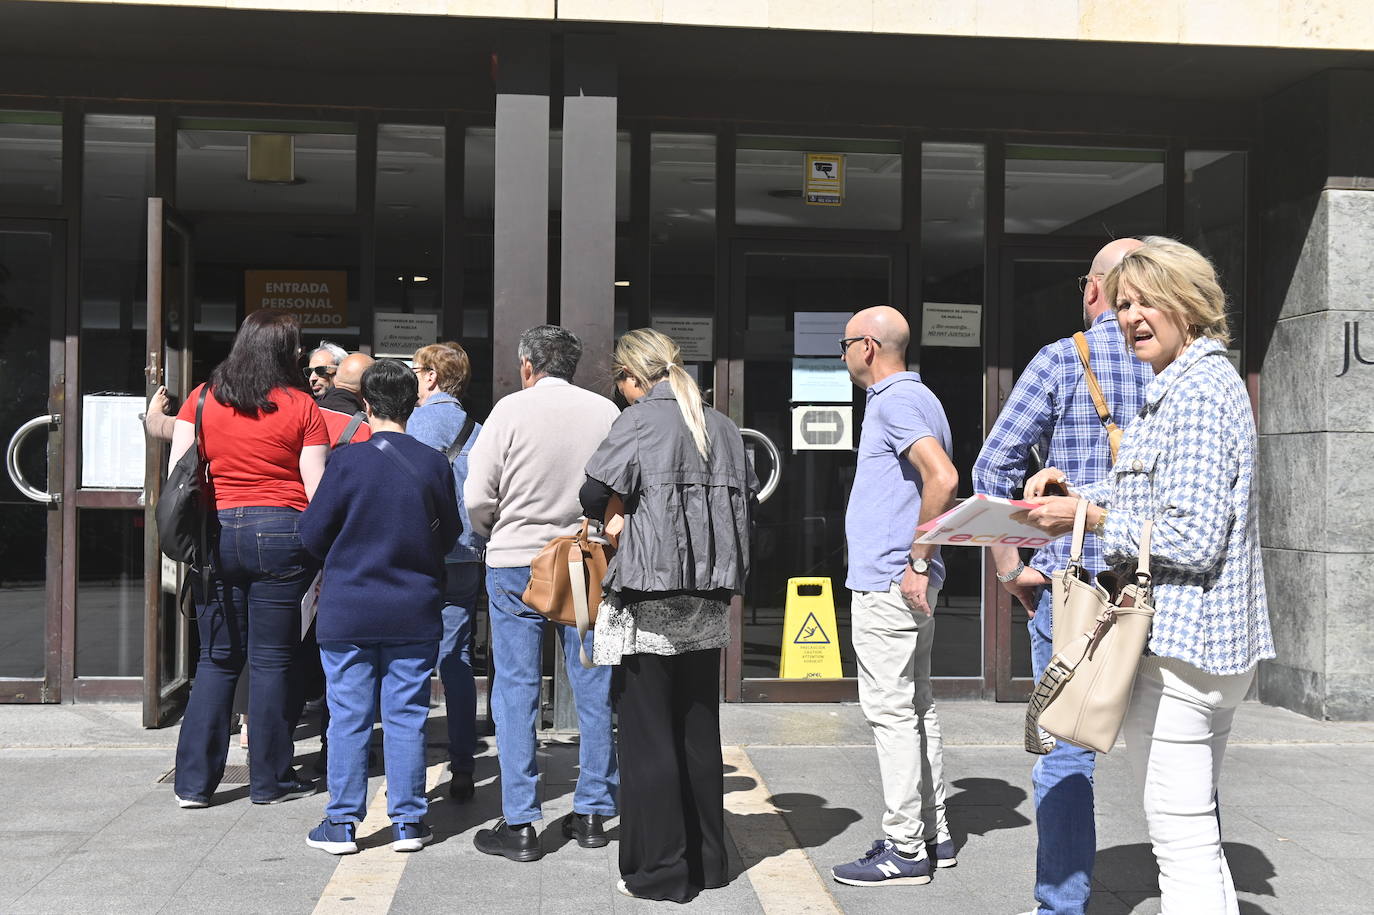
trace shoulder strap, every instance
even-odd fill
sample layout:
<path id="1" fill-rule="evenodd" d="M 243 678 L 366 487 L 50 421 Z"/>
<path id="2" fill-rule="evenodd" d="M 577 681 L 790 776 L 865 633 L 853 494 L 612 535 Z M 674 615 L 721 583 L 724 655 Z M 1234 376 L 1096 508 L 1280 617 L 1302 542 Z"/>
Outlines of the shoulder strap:
<path id="1" fill-rule="evenodd" d="M 363 411 L 359 411 L 352 416 L 348 424 L 342 432 L 339 438 L 335 443 L 334 447 L 339 447 L 351 443 L 352 437 L 360 426 L 365 420 L 366 416 Z"/>
<path id="2" fill-rule="evenodd" d="M 420 486 L 425 502 L 431 532 L 438 534 L 439 520 L 429 487 L 424 484 L 418 472 L 408 458 L 403 455 L 400 450 L 380 436 L 375 436 L 368 440 L 375 445 L 378 449 L 407 473 L 416 484 Z"/>
<path id="3" fill-rule="evenodd" d="M 1079 331 L 1073 335 L 1074 344 L 1083 367 L 1085 376 L 1094 405 L 1100 420 L 1107 431 L 1112 459 L 1115 463 L 1122 431 L 1113 421 L 1100 385 L 1091 367 L 1089 346 L 1085 334 Z"/>
<path id="4" fill-rule="evenodd" d="M 445 453 L 446 459 L 451 463 L 458 455 L 462 448 L 466 444 L 474 429 L 476 424 L 475 418 L 469 412 L 466 416 L 465 421 L 458 434 Z"/>
<path id="5" fill-rule="evenodd" d="M 195 419 L 195 434 L 197 450 L 201 461 L 205 462 L 206 458 L 204 449 L 203 426 L 203 412 L 206 399 L 211 386 L 207 382 L 202 388 L 198 398 Z"/>
<path id="6" fill-rule="evenodd" d="M 1080 498 L 1076 505 L 1071 549 L 1071 553 L 1068 563 L 1072 569 L 1082 569 L 1082 559 L 1086 527 L 1086 514 L 1088 506 L 1088 500 Z"/>

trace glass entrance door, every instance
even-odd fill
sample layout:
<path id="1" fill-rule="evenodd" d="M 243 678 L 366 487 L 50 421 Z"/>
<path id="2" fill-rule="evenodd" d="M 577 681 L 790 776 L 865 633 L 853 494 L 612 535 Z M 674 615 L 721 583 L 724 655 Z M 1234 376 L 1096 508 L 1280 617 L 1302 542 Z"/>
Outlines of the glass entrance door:
<path id="1" fill-rule="evenodd" d="M 857 426 L 862 417 L 863 395 L 849 380 L 837 348 L 846 315 L 869 305 L 906 302 L 904 249 L 896 245 L 865 245 L 740 242 L 734 250 L 729 333 L 728 413 L 738 424 L 765 434 L 781 452 L 780 485 L 756 515 L 750 580 L 739 618 L 740 636 L 727 658 L 727 675 L 743 678 L 740 697 L 745 700 L 833 700 L 856 697 L 855 665 L 850 641 L 844 522 L 846 503 L 854 475 Z M 838 646 L 843 679 L 779 679 L 788 580 L 801 577 L 830 579 L 838 630 L 824 635 Z M 805 407 L 812 417 L 794 434 L 794 412 Z"/>
<path id="2" fill-rule="evenodd" d="M 0 479 L 0 702 L 55 702 L 60 700 L 62 641 L 63 444 L 65 339 L 63 266 L 66 250 L 62 224 L 44 220 L 0 220 L 0 388 L 7 393 L 0 401 L 0 441 L 7 443 L 6 472 Z"/>
<path id="3" fill-rule="evenodd" d="M 1001 323 L 996 374 L 1000 405 L 1006 402 L 1017 379 L 1042 346 L 1085 329 L 1077 278 L 1087 272 L 1100 242 L 1068 240 L 1062 244 L 1004 247 L 1001 259 L 1002 314 L 1009 318 Z M 1025 701 L 1032 686 L 1027 612 L 999 586 L 995 589 L 995 607 L 997 659 L 996 696 L 1001 701 Z M 1031 552 L 1023 550 L 1023 558 L 1029 559 Z"/>

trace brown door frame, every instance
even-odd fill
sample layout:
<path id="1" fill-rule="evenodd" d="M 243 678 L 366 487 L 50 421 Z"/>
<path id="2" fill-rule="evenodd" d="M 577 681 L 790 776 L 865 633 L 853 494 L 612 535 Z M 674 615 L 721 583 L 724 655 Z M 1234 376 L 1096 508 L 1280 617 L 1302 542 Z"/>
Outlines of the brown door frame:
<path id="1" fill-rule="evenodd" d="M 46 437 L 48 491 L 56 494 L 56 499 L 47 505 L 44 648 L 44 673 L 41 679 L 0 678 L 0 703 L 56 703 L 63 700 L 64 666 L 69 662 L 70 648 L 64 636 L 69 628 L 72 590 L 68 586 L 68 572 L 75 572 L 64 561 L 69 508 L 63 497 L 65 493 L 67 443 L 70 419 L 67 409 L 67 303 L 68 253 L 66 241 L 67 224 L 65 220 L 48 218 L 0 218 L 0 231 L 49 235 L 51 239 L 52 273 L 47 389 L 47 413 L 58 418 L 50 427 Z M 4 430 L 6 444 L 14 430 Z"/>

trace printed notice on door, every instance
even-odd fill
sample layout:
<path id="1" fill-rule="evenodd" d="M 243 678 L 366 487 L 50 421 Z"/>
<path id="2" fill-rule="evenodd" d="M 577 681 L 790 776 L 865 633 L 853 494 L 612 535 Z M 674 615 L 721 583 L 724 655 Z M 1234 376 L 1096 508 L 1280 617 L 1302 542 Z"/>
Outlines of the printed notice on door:
<path id="1" fill-rule="evenodd" d="M 82 398 L 82 463 L 81 484 L 83 488 L 116 488 L 143 489 L 145 474 L 145 446 L 144 429 L 140 414 L 144 411 L 145 401 L 141 395 L 89 394 Z"/>
<path id="2" fill-rule="evenodd" d="M 376 356 L 393 356 L 410 358 L 418 348 L 438 342 L 438 314 L 414 314 L 377 312 L 374 316 L 374 348 Z"/>
<path id="3" fill-rule="evenodd" d="M 698 361 L 710 361 L 713 357 L 713 319 L 709 316 L 653 316 L 652 327 L 670 337 L 678 344 L 683 359 L 689 362 Z"/>
<path id="4" fill-rule="evenodd" d="M 922 331 L 922 345 L 942 347 L 979 347 L 981 343 L 981 304 L 928 303 L 923 304 Z"/>

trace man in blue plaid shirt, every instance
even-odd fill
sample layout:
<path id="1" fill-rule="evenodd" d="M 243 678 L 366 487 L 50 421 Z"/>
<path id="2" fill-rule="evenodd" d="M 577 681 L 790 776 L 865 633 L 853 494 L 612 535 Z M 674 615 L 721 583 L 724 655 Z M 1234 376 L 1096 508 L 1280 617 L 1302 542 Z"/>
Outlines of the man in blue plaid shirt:
<path id="1" fill-rule="evenodd" d="M 983 447 L 972 471 L 975 492 L 1006 498 L 1027 474 L 1032 445 L 1037 447 L 1047 466 L 1059 467 L 1076 486 L 1103 479 L 1111 468 L 1108 436 L 1093 402 L 1073 339 L 1065 337 L 1042 348 L 1022 373 Z M 1050 755 L 1039 757 L 1032 772 L 1038 831 L 1036 915 L 1083 915 L 1088 902 L 1095 849 L 1093 790 L 1094 753 L 1060 742 Z M 1135 359 L 1123 341 L 1112 305 L 1102 296 L 1102 279 L 1140 240 L 1126 238 L 1113 241 L 1097 252 L 1088 274 L 1081 278 L 1083 313 L 1092 369 L 1100 384 L 1113 421 L 1124 428 L 1141 409 L 1145 386 L 1154 377 L 1150 366 Z M 1038 680 L 1052 657 L 1052 635 L 1050 575 L 1066 566 L 1071 540 L 1060 537 L 1037 552 L 1027 567 L 1014 547 L 992 547 L 999 581 L 1028 610 L 1034 676 Z M 1096 536 L 1086 537 L 1083 563 L 1093 575 L 1103 568 L 1102 547 Z"/>

